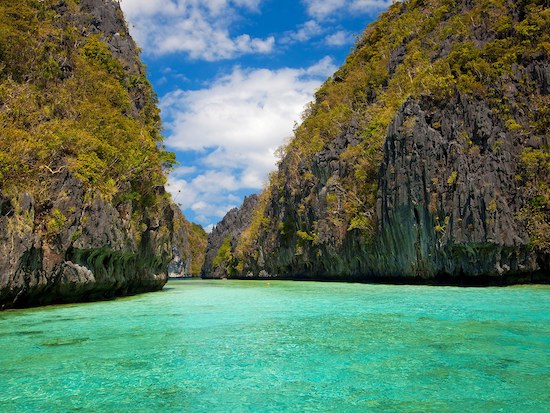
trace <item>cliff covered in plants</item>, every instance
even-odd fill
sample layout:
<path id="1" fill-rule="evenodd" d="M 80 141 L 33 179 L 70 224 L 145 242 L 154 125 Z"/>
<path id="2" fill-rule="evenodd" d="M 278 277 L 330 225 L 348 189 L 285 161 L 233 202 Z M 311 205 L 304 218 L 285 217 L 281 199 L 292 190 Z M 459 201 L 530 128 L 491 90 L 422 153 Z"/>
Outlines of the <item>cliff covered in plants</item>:
<path id="1" fill-rule="evenodd" d="M 175 255 L 190 256 L 187 223 L 164 189 L 165 171 L 174 161 L 174 155 L 163 149 L 156 99 L 139 58 L 137 47 L 129 35 L 118 1 L 108 0 L 0 0 L 0 308 L 105 298 L 162 288 L 167 278 L 167 265 Z"/>
<path id="2" fill-rule="evenodd" d="M 249 227 L 258 204 L 259 197 L 255 194 L 244 198 L 243 205 L 239 208 L 234 208 L 227 213 L 221 222 L 216 225 L 208 236 L 208 242 L 206 246 L 206 255 L 201 275 L 205 278 L 215 278 L 238 275 L 242 270 L 235 256 L 235 250 L 239 247 L 239 243 L 243 234 Z"/>
<path id="3" fill-rule="evenodd" d="M 192 223 L 183 218 L 178 224 L 175 231 L 176 239 L 173 245 L 173 259 L 168 266 L 168 273 L 170 278 L 183 278 L 199 276 L 205 261 L 205 257 L 207 242 L 207 233 L 201 225 Z"/>
<path id="4" fill-rule="evenodd" d="M 252 214 L 248 226 L 230 246 L 211 273 L 240 277 L 261 276 L 445 283 L 492 284 L 548 280 L 550 244 L 550 159 L 548 135 L 550 98 L 550 10 L 544 0 L 410 0 L 393 4 L 377 21 L 367 28 L 343 66 L 318 90 L 295 133 Z"/>

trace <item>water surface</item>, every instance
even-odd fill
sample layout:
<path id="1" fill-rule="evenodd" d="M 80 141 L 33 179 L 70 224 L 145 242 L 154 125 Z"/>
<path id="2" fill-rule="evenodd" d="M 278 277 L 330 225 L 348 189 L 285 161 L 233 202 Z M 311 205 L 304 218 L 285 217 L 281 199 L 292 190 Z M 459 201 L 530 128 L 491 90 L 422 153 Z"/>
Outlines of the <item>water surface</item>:
<path id="1" fill-rule="evenodd" d="M 41 308 L 0 313 L 0 412 L 405 412 L 550 412 L 550 286 L 522 286 L 502 288 L 469 288 L 373 285 L 276 281 L 193 281 L 171 281 L 164 291 L 107 302 Z"/>

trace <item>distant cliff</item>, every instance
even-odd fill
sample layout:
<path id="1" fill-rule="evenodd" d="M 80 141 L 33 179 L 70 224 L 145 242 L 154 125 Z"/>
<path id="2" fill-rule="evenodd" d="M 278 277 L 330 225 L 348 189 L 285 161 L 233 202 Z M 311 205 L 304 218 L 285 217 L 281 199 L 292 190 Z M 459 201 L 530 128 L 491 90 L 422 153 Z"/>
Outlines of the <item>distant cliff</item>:
<path id="1" fill-rule="evenodd" d="M 206 246 L 206 256 L 202 271 L 203 278 L 215 278 L 224 277 L 228 275 L 237 275 L 242 269 L 237 268 L 238 264 L 235 257 L 235 251 L 241 239 L 243 232 L 251 225 L 252 215 L 257 207 L 259 198 L 256 194 L 245 198 L 243 204 L 240 208 L 234 208 L 228 212 L 221 222 L 216 225 L 208 236 L 208 242 Z"/>
<path id="2" fill-rule="evenodd" d="M 177 224 L 174 232 L 173 253 L 173 259 L 168 266 L 168 275 L 172 278 L 176 278 L 200 276 L 203 265 L 205 261 L 205 257 L 207 242 L 207 234 L 202 226 L 190 222 L 184 219 L 180 213 L 181 219 Z"/>
<path id="3" fill-rule="evenodd" d="M 188 258 L 191 254 L 186 229 L 189 224 L 164 190 L 165 176 L 164 170 L 174 162 L 174 155 L 164 150 L 161 144 L 160 120 L 155 97 L 138 56 L 138 49 L 129 35 L 118 1 L 108 0 L 79 0 L 9 1 L 1 0 L 0 5 L 0 308 L 97 299 L 160 289 L 167 281 L 167 267 L 175 255 Z"/>
<path id="4" fill-rule="evenodd" d="M 284 149 L 285 154 L 261 197 L 246 229 L 230 245 L 231 266 L 224 262 L 206 272 L 241 277 L 273 276 L 277 277 L 462 284 L 496 284 L 549 280 L 550 226 L 550 157 L 548 136 L 550 97 L 550 11 L 545 1 L 411 0 L 393 4 L 377 21 L 368 27 L 343 66 L 318 90 L 291 142 Z M 207 256 L 216 256 L 215 252 L 208 250 Z"/>

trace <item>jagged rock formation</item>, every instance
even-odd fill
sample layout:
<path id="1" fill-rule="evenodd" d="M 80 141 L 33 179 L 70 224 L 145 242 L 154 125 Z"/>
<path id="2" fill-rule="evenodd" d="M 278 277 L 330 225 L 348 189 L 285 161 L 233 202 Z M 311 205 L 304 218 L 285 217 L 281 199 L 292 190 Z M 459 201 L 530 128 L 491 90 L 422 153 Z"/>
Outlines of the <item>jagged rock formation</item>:
<path id="1" fill-rule="evenodd" d="M 201 225 L 188 222 L 181 213 L 179 213 L 179 218 L 173 236 L 173 259 L 168 266 L 168 276 L 171 278 L 185 278 L 199 276 L 205 260 L 205 256 L 207 241 L 207 234 Z"/>
<path id="2" fill-rule="evenodd" d="M 143 222 L 143 227 L 138 234 L 132 230 L 132 207 L 130 202 L 115 206 L 98 198 L 85 203 L 83 187 L 81 182 L 64 173 L 59 175 L 51 183 L 50 192 L 57 195 L 49 206 L 37 205 L 30 194 L 24 193 L 17 200 L 2 199 L 3 213 L 0 219 L 0 302 L 4 307 L 36 305 L 68 301 L 101 299 L 159 289 L 166 283 L 166 266 L 172 257 L 169 233 L 172 229 L 177 211 L 169 205 L 158 211 L 148 211 Z M 63 226 L 46 236 L 42 233 L 47 225 L 47 211 L 51 208 L 66 217 Z"/>
<path id="3" fill-rule="evenodd" d="M 548 114 L 550 75 L 549 48 L 550 12 L 544 1 L 481 1 L 413 0 L 395 4 L 368 28 L 343 67 L 316 93 L 316 101 L 310 105 L 270 184 L 262 195 L 250 224 L 230 252 L 233 261 L 230 268 L 214 268 L 209 272 L 239 277 L 267 275 L 290 278 L 343 279 L 348 280 L 467 284 L 497 284 L 548 280 L 550 241 L 550 158 L 548 136 Z"/>
<path id="4" fill-rule="evenodd" d="M 169 164 L 172 156 L 160 147 L 160 125 L 156 100 L 139 59 L 137 47 L 129 35 L 118 0 L 46 0 L 38 2 L 0 2 L 0 309 L 63 302 L 101 299 L 161 289 L 167 280 L 167 267 L 174 255 L 188 259 L 191 254 L 186 228 L 189 224 L 164 190 L 165 179 L 162 167 Z"/>
<path id="5" fill-rule="evenodd" d="M 201 272 L 203 278 L 218 278 L 226 276 L 233 266 L 233 257 L 229 254 L 231 250 L 235 250 L 243 232 L 250 226 L 253 213 L 257 206 L 259 199 L 257 195 L 252 195 L 245 198 L 243 204 L 240 208 L 234 208 L 227 213 L 221 222 L 216 225 L 208 236 L 208 242 L 206 248 L 206 255 L 204 264 Z M 225 252 L 222 247 L 226 243 Z"/>

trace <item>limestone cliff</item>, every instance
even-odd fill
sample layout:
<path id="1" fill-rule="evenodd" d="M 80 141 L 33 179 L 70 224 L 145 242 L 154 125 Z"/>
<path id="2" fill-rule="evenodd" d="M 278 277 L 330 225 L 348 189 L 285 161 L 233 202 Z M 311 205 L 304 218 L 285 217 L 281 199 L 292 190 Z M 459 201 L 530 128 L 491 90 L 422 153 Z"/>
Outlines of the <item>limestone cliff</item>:
<path id="1" fill-rule="evenodd" d="M 202 226 L 188 221 L 179 212 L 173 238 L 173 258 L 168 267 L 168 274 L 170 278 L 186 278 L 199 276 L 205 260 L 205 256 L 207 241 L 207 234 Z"/>
<path id="2" fill-rule="evenodd" d="M 206 255 L 204 264 L 202 268 L 202 276 L 205 278 L 216 278 L 223 277 L 227 275 L 233 275 L 235 263 L 231 251 L 236 249 L 241 238 L 243 232 L 250 226 L 253 212 L 257 206 L 259 197 L 256 194 L 245 198 L 243 204 L 240 208 L 234 208 L 227 213 L 221 222 L 216 225 L 208 236 L 208 242 L 206 246 Z"/>
<path id="3" fill-rule="evenodd" d="M 495 284 L 548 280 L 550 241 L 550 161 L 548 135 L 550 70 L 549 53 L 550 13 L 545 1 L 413 0 L 395 4 L 376 22 L 369 26 L 346 62 L 317 92 L 315 101 L 307 108 L 303 122 L 298 128 L 257 207 L 250 224 L 231 251 L 234 265 L 221 271 L 238 277 L 268 275 L 277 277 L 466 284 Z M 210 273 L 219 274 L 221 268 L 214 268 Z"/>
<path id="4" fill-rule="evenodd" d="M 174 255 L 187 258 L 191 253 L 184 228 L 187 223 L 164 189 L 165 178 L 163 168 L 170 166 L 174 156 L 162 148 L 156 98 L 147 79 L 135 44 L 129 34 L 118 2 L 111 0 L 75 0 L 13 1 L 0 0 L 0 309 L 63 302 L 99 299 L 161 289 L 167 279 L 167 267 Z"/>

